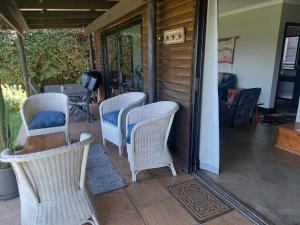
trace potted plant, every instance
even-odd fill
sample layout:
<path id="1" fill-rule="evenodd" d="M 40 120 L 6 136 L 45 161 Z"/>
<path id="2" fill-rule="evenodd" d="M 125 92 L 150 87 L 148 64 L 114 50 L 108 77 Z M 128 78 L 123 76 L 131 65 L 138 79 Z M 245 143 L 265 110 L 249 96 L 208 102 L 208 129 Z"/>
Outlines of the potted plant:
<path id="1" fill-rule="evenodd" d="M 18 196 L 18 190 L 15 173 L 14 172 L 10 164 L 4 163 L 0 161 L 0 199 L 7 199 L 12 198 Z M 0 154 L 4 149 L 8 148 L 12 149 L 12 145 L 10 137 L 9 120 L 8 115 L 8 111 L 6 108 L 2 90 L 1 86 L 1 82 L 0 85 Z"/>

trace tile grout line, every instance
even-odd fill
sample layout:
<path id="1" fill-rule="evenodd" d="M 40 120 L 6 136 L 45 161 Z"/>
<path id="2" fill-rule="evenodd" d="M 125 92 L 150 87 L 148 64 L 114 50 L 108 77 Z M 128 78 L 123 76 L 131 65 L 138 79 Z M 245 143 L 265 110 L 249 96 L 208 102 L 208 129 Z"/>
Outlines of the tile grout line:
<path id="1" fill-rule="evenodd" d="M 133 201 L 129 195 L 129 193 L 126 193 L 128 192 L 124 190 L 124 191 L 126 195 L 129 199 L 134 208 L 141 219 L 144 225 L 147 225 L 143 218 L 138 209 L 134 204 Z"/>

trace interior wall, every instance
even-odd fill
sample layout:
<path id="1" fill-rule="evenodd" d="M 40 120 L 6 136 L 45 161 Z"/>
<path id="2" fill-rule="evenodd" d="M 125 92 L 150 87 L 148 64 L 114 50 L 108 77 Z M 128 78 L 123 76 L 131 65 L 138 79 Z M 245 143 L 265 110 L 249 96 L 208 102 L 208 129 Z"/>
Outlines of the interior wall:
<path id="1" fill-rule="evenodd" d="M 259 103 L 263 103 L 262 107 L 267 108 L 273 108 L 274 104 L 271 100 L 275 65 L 275 61 L 277 54 L 277 44 L 281 19 L 282 4 L 278 4 L 269 6 L 236 14 L 225 16 L 219 18 L 219 38 L 225 38 L 235 36 L 240 36 L 236 41 L 234 60 L 234 63 L 232 67 L 228 67 L 224 72 L 231 72 L 237 74 L 238 80 L 238 86 L 241 88 L 249 88 L 258 87 L 262 88 Z"/>

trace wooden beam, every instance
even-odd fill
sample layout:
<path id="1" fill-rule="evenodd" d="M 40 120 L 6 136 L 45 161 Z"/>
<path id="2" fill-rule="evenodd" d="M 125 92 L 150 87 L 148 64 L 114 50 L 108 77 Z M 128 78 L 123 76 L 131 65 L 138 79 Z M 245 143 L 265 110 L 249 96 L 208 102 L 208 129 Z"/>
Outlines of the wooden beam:
<path id="1" fill-rule="evenodd" d="M 91 33 L 108 25 L 114 21 L 137 9 L 142 6 L 146 4 L 147 0 L 122 0 L 109 10 L 102 15 L 87 26 L 86 31 L 87 34 Z"/>
<path id="2" fill-rule="evenodd" d="M 22 38 L 18 33 L 17 37 L 16 42 L 20 59 L 23 73 L 24 79 L 24 85 L 27 97 L 31 96 L 30 95 L 29 80 L 29 73 L 26 58 L 25 52 L 23 44 Z"/>
<path id="3" fill-rule="evenodd" d="M 42 24 L 46 25 L 57 24 L 88 24 L 94 20 L 95 19 L 85 18 L 82 19 L 80 18 L 63 19 L 58 18 L 56 19 L 27 19 L 28 24 L 29 26 L 34 25 Z"/>
<path id="4" fill-rule="evenodd" d="M 32 24 L 31 26 L 30 24 L 30 29 L 52 29 L 69 28 L 85 28 L 87 24 Z"/>
<path id="5" fill-rule="evenodd" d="M 156 4 L 156 0 L 150 0 L 148 3 L 148 17 L 147 21 L 148 31 L 148 73 L 149 91 L 148 89 L 149 95 L 149 103 L 152 103 L 157 101 L 157 77 L 156 46 Z"/>
<path id="6" fill-rule="evenodd" d="M 13 29 L 20 35 L 23 37 L 24 37 L 25 33 L 29 29 L 27 24 L 22 14 L 15 3 L 14 0 L 1 0 L 0 3 L 0 17 Z"/>
<path id="7" fill-rule="evenodd" d="M 95 19 L 100 16 L 105 12 L 101 11 L 22 11 L 22 13 L 26 20 L 27 19 L 57 19 L 57 18 L 61 19 L 88 18 Z"/>
<path id="8" fill-rule="evenodd" d="M 76 1 L 72 0 L 45 0 L 41 1 L 35 0 L 16 0 L 17 6 L 21 9 L 73 9 L 109 9 L 115 5 L 118 1 L 94 0 L 80 0 Z"/>

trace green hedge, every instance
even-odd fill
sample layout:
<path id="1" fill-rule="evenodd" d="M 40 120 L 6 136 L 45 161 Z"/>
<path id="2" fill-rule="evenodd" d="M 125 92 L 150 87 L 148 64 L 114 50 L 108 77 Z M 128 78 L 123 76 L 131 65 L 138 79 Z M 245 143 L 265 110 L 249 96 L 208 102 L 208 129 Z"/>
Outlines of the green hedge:
<path id="1" fill-rule="evenodd" d="M 24 42 L 24 46 L 30 75 L 42 86 L 49 84 L 57 84 L 78 82 L 80 72 L 87 69 L 88 65 L 88 46 L 87 37 L 82 33 L 80 29 L 38 29 L 36 30 L 30 30 L 26 35 Z M 0 30 L 0 71 L 2 83 L 10 85 L 23 85 L 23 80 L 20 62 L 15 41 L 15 35 L 13 32 L 6 30 Z"/>

